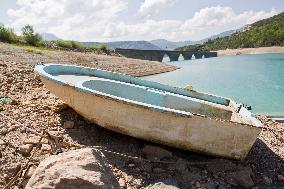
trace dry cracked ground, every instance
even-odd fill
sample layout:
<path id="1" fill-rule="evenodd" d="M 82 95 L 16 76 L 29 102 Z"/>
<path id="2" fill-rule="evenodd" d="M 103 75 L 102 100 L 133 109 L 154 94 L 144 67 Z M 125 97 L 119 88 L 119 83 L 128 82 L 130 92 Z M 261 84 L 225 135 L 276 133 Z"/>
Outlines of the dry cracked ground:
<path id="1" fill-rule="evenodd" d="M 63 151 L 67 151 L 88 146 L 99 146 L 105 156 L 108 163 L 122 188 L 155 188 L 155 183 L 160 182 L 182 188 L 284 188 L 284 125 L 270 121 L 263 117 L 259 117 L 268 128 L 263 130 L 247 158 L 242 161 L 238 161 L 212 157 L 159 145 L 115 133 L 88 122 L 48 91 L 40 80 L 38 76 L 34 74 L 32 65 L 39 62 L 51 62 L 82 65 L 96 67 L 138 76 L 174 70 L 174 67 L 156 62 L 139 61 L 126 58 L 88 53 L 53 51 L 45 51 L 40 54 L 27 51 L 20 47 L 0 43 L 0 97 L 2 101 L 0 108 L 0 189 L 10 183 L 12 188 L 24 188 L 34 170 L 43 159 L 54 153 L 54 149 L 48 137 L 41 140 L 34 134 L 45 132 L 53 136 Z M 155 153 L 159 153 L 153 162 L 151 147 L 154 148 Z M 7 101 L 3 98 L 7 96 Z"/>

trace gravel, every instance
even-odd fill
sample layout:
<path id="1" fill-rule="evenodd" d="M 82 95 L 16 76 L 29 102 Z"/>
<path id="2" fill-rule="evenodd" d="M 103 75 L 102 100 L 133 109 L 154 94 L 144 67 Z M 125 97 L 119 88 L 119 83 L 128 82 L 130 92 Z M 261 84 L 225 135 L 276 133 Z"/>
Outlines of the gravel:
<path id="1" fill-rule="evenodd" d="M 175 187 L 184 188 L 235 188 L 246 187 L 271 188 L 279 188 L 284 187 L 283 177 L 284 173 L 284 124 L 277 123 L 260 116 L 261 121 L 268 127 L 261 133 L 248 156 L 245 160 L 241 161 L 230 160 L 208 156 L 159 145 L 109 131 L 87 121 L 47 90 L 38 77 L 33 71 L 32 64 L 38 61 L 48 62 L 52 60 L 55 62 L 94 66 L 90 61 L 97 62 L 96 66 L 101 68 L 139 76 L 139 75 L 157 73 L 164 69 L 168 71 L 177 68 L 156 62 L 138 61 L 132 59 L 87 53 L 51 51 L 50 58 L 47 51 L 42 55 L 27 52 L 22 48 L 4 44 L 0 44 L 0 98 L 8 97 L 8 104 L 0 104 L 0 188 L 4 187 L 20 170 L 20 173 L 12 187 L 23 188 L 29 179 L 25 174 L 31 167 L 35 168 L 44 159 L 52 154 L 50 143 L 45 137 L 41 140 L 30 130 L 22 126 L 28 127 L 39 133 L 45 131 L 58 139 L 60 147 L 63 152 L 84 147 L 98 146 L 105 155 L 115 176 L 123 188 L 139 188 L 162 185 L 161 181 L 168 180 L 175 180 Z M 143 148 L 148 145 L 153 145 L 166 150 L 173 155 L 163 159 L 168 163 L 144 161 Z M 32 145 L 31 153 L 26 154 L 20 153 L 19 148 L 27 145 L 29 151 Z M 245 173 L 239 180 L 237 174 Z M 110 153 L 111 150 L 119 154 Z"/>

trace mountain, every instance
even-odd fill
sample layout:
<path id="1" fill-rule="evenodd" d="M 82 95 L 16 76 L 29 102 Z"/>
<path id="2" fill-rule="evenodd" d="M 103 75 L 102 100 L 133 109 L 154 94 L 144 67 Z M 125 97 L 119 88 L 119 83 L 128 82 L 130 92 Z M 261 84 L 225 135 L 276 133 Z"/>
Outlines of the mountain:
<path id="1" fill-rule="evenodd" d="M 149 42 L 157 46 L 162 49 L 167 50 L 172 50 L 182 46 L 188 45 L 194 43 L 191 41 L 182 41 L 176 42 L 170 41 L 163 39 L 155 39 L 157 40 L 153 40 Z"/>
<path id="2" fill-rule="evenodd" d="M 161 49 L 168 50 L 173 50 L 178 48 L 181 47 L 185 46 L 190 45 L 202 44 L 208 41 L 208 40 L 212 40 L 218 38 L 229 36 L 238 31 L 242 30 L 242 28 L 237 30 L 232 30 L 226 31 L 216 35 L 214 35 L 204 39 L 196 41 L 189 41 L 191 40 L 185 41 L 178 41 L 176 42 L 170 41 L 163 39 L 158 39 L 150 41 L 153 44 L 161 48 Z"/>
<path id="3" fill-rule="evenodd" d="M 244 28 L 239 28 L 241 29 L 234 30 L 230 30 L 214 35 L 211 36 L 207 38 L 197 41 L 193 42 L 195 43 L 191 45 L 199 44 L 202 44 L 208 41 L 209 40 L 214 40 L 214 39 L 226 37 L 231 35 L 237 32 L 242 30 Z"/>
<path id="4" fill-rule="evenodd" d="M 42 33 L 41 35 L 43 40 L 50 41 L 57 40 L 61 39 L 59 38 L 55 35 L 51 33 Z"/>
<path id="5" fill-rule="evenodd" d="M 201 45 L 189 45 L 177 49 L 182 50 L 218 50 L 222 49 L 251 48 L 263 47 L 274 46 L 284 46 L 284 12 L 269 18 L 261 20 L 250 25 L 245 26 L 231 35 L 223 37 L 210 40 Z"/>
<path id="6" fill-rule="evenodd" d="M 109 42 L 105 43 L 107 47 L 107 48 L 112 49 L 119 48 L 128 49 L 132 49 L 149 50 L 162 50 L 159 47 L 149 42 L 145 41 L 119 41 L 115 42 Z M 82 42 L 81 41 L 82 45 L 89 46 L 96 46 L 98 47 L 100 43 L 98 42 Z"/>

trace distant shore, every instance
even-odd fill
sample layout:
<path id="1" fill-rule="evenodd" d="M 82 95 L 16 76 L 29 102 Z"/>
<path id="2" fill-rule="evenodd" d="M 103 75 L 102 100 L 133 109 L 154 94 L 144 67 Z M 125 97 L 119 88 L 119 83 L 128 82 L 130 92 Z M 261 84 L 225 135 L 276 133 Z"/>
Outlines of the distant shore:
<path id="1" fill-rule="evenodd" d="M 272 47 L 268 47 L 250 48 L 244 48 L 234 49 L 218 50 L 217 52 L 219 57 L 220 56 L 228 56 L 232 55 L 249 54 L 258 54 L 275 53 L 284 53 L 284 47 L 278 46 L 274 46 Z"/>

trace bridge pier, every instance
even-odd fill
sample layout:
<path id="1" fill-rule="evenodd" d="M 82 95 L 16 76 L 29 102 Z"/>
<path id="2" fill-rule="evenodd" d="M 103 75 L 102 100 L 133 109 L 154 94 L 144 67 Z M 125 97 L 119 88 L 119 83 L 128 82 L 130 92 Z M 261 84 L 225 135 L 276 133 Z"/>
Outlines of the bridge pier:
<path id="1" fill-rule="evenodd" d="M 195 59 L 201 59 L 204 54 L 203 52 L 194 52 Z"/>
<path id="2" fill-rule="evenodd" d="M 178 61 L 178 59 L 181 53 L 178 51 L 166 51 L 166 53 L 169 57 L 171 62 L 172 61 Z"/>
<path id="3" fill-rule="evenodd" d="M 192 58 L 193 52 L 188 51 L 184 51 L 180 53 L 183 55 L 185 61 L 186 60 L 190 60 Z"/>

